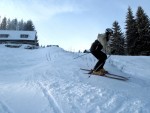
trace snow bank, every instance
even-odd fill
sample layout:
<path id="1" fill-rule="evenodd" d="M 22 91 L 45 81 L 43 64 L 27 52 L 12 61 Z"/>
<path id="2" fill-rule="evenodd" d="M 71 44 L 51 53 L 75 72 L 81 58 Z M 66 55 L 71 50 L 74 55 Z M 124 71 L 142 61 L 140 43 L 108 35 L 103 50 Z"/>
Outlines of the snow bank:
<path id="1" fill-rule="evenodd" d="M 120 70 L 123 72 L 127 73 L 128 74 L 137 76 L 141 76 L 145 77 L 150 78 L 150 57 L 148 56 L 111 56 L 111 58 L 109 60 L 110 63 L 115 66 Z"/>

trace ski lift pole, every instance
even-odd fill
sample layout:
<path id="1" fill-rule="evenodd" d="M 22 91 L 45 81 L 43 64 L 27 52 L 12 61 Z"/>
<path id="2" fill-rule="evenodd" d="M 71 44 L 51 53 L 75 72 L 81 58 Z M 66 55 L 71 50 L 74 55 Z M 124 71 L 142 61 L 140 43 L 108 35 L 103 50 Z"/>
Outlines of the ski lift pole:
<path id="1" fill-rule="evenodd" d="M 82 57 L 90 53 L 89 51 L 88 53 L 86 53 L 77 57 L 73 58 L 76 59 L 80 57 Z"/>

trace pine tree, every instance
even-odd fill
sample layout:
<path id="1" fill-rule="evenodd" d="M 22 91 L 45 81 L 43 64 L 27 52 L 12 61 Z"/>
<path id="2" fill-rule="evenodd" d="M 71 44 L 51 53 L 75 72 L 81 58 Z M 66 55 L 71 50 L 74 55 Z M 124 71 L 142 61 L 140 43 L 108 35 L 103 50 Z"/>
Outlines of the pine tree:
<path id="1" fill-rule="evenodd" d="M 24 30 L 24 25 L 23 18 L 22 20 L 18 22 L 18 30 L 22 30 L 20 31 Z"/>
<path id="2" fill-rule="evenodd" d="M 136 19 L 138 34 L 138 40 L 136 44 L 136 49 L 137 47 L 138 54 L 142 54 L 147 55 L 145 54 L 150 53 L 150 30 L 149 32 L 150 28 L 150 23 L 149 18 L 144 11 L 141 6 L 139 6 L 136 14 Z"/>
<path id="3" fill-rule="evenodd" d="M 11 23 L 10 25 L 11 22 L 9 18 L 7 21 L 7 30 L 10 30 L 11 28 Z"/>
<path id="4" fill-rule="evenodd" d="M 148 48 L 147 47 L 148 51 L 147 55 L 150 55 L 150 18 L 149 20 L 149 24 L 148 33 L 148 37 L 147 46 Z"/>
<path id="5" fill-rule="evenodd" d="M 9 26 L 9 30 L 18 30 L 18 20 L 16 19 L 12 19 L 14 20 L 10 21 Z"/>
<path id="6" fill-rule="evenodd" d="M 35 31 L 35 28 L 32 21 L 30 20 L 28 20 L 25 26 L 25 30 L 30 31 Z"/>
<path id="7" fill-rule="evenodd" d="M 134 18 L 132 10 L 129 6 L 128 9 L 128 10 L 125 23 L 126 23 L 126 35 L 125 42 L 126 54 L 131 55 L 136 55 L 137 53 L 136 48 L 136 44 L 135 46 L 137 39 L 138 36 L 137 35 L 136 20 Z"/>
<path id="8" fill-rule="evenodd" d="M 116 20 L 113 24 L 113 28 L 112 28 L 114 33 L 113 34 L 113 35 L 110 39 L 110 45 L 111 51 L 115 50 L 115 53 L 113 54 L 119 55 L 123 55 L 124 53 L 124 37 L 122 31 L 121 33 L 121 29 L 119 24 Z"/>
<path id="9" fill-rule="evenodd" d="M 2 30 L 6 30 L 7 28 L 7 19 L 8 18 L 4 17 L 0 26 L 1 31 Z"/>
<path id="10" fill-rule="evenodd" d="M 8 21 L 6 17 L 4 17 L 4 19 L 3 19 L 1 24 L 0 22 L 0 29 L 3 30 L 16 30 L 31 31 L 35 31 L 35 28 L 32 21 L 30 20 L 29 20 L 26 22 L 23 21 L 23 19 L 20 21 L 19 22 L 16 18 L 12 20 L 8 19 Z"/>
<path id="11" fill-rule="evenodd" d="M 14 30 L 18 30 L 18 20 L 16 18 L 11 22 L 15 22 L 13 23 L 14 25 Z"/>

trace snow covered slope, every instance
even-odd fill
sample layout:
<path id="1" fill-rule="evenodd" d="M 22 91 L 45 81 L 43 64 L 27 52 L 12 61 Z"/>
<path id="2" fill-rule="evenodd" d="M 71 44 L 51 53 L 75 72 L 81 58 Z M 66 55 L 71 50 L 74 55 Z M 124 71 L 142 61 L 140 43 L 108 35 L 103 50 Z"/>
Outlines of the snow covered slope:
<path id="1" fill-rule="evenodd" d="M 105 69 L 112 73 L 118 74 L 124 76 L 130 77 L 130 80 L 125 82 L 97 76 L 92 76 L 89 78 L 87 74 L 83 74 L 86 72 L 80 70 L 80 68 L 86 68 L 91 69 L 97 61 L 91 54 L 75 59 L 73 59 L 79 55 L 81 55 L 84 53 L 75 53 L 64 51 L 63 49 L 55 47 L 44 48 L 33 50 L 28 50 L 21 48 L 7 48 L 2 45 L 0 47 L 0 113 L 150 113 L 150 71 L 150 57 L 145 57 L 139 56 L 135 57 L 119 56 L 112 56 L 106 61 Z"/>

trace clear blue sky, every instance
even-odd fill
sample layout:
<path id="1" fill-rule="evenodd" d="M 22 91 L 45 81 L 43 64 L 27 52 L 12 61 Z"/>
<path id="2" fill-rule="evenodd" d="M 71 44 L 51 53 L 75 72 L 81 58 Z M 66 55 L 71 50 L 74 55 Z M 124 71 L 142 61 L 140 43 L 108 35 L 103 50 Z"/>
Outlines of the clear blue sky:
<path id="1" fill-rule="evenodd" d="M 38 33 L 38 37 L 40 45 L 47 45 L 51 44 L 58 45 L 63 48 L 67 50 L 77 51 L 80 50 L 89 49 L 91 44 L 96 38 L 98 33 L 102 33 L 104 32 L 106 28 L 110 27 L 111 29 L 112 25 L 112 24 L 115 20 L 118 21 L 122 29 L 122 31 L 124 31 L 125 25 L 125 20 L 128 7 L 129 6 L 131 7 L 134 14 L 136 13 L 138 6 L 142 6 L 146 14 L 150 17 L 150 10 L 149 6 L 150 4 L 150 0 L 1 0 L 0 3 L 0 12 L 1 20 L 4 16 L 11 19 L 17 18 L 19 20 L 24 19 L 22 20 L 26 21 L 31 19 L 33 22 L 35 26 Z"/>

